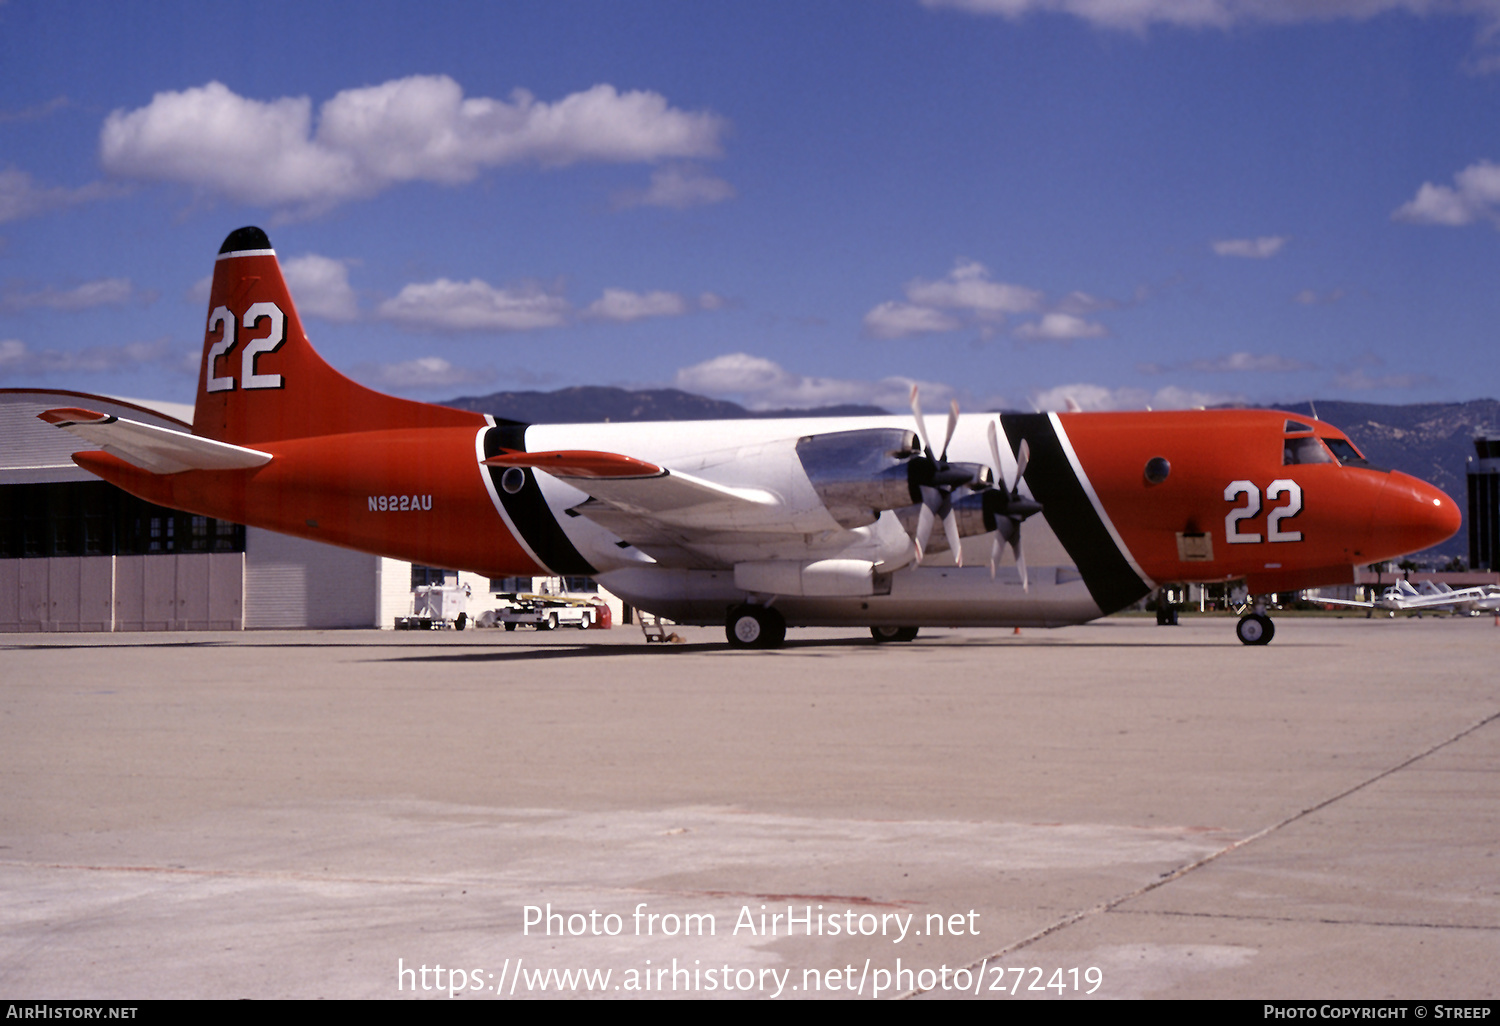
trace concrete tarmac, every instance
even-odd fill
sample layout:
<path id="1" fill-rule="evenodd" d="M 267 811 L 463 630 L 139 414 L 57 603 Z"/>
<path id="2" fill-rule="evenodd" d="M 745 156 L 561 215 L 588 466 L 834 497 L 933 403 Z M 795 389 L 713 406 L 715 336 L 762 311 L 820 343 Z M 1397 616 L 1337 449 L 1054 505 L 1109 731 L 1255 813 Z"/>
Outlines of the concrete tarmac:
<path id="1" fill-rule="evenodd" d="M 907 645 L 875 645 L 849 631 L 797 630 L 779 652 L 729 651 L 719 630 L 682 629 L 687 645 L 647 646 L 637 631 L 296 632 L 0 636 L 0 996 L 31 999 L 278 998 L 713 997 L 1251 998 L 1496 998 L 1500 986 L 1500 629 L 1486 619 L 1281 619 L 1270 647 L 1240 646 L 1229 619 L 1192 619 L 1170 629 L 1132 618 L 1052 631 L 936 630 Z"/>

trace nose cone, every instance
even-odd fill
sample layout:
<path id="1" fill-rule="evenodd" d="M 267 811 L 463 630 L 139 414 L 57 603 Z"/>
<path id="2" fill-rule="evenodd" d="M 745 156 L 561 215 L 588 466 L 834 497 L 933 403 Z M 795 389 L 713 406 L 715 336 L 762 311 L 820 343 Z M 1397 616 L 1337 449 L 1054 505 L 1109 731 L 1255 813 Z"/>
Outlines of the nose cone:
<path id="1" fill-rule="evenodd" d="M 1438 489 L 1416 478 L 1397 472 L 1392 472 L 1377 501 L 1372 527 L 1377 542 L 1371 547 L 1383 554 L 1373 559 L 1388 559 L 1437 545 L 1457 532 L 1461 525 L 1461 513 L 1455 501 Z"/>

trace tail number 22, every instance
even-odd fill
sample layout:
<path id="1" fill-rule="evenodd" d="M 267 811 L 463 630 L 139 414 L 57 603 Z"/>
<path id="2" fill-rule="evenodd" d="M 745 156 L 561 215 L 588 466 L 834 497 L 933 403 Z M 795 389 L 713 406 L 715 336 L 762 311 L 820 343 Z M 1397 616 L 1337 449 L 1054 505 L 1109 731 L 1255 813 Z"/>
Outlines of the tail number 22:
<path id="1" fill-rule="evenodd" d="M 1282 521 L 1295 517 L 1302 509 L 1302 490 L 1296 482 L 1288 479 L 1279 479 L 1272 482 L 1265 492 L 1267 501 L 1273 501 L 1285 495 L 1288 502 L 1268 512 L 1266 520 L 1266 542 L 1298 542 L 1303 540 L 1302 532 L 1283 530 Z M 1258 543 L 1262 541 L 1261 533 L 1241 531 L 1241 522 L 1257 516 L 1261 509 L 1261 494 L 1259 488 L 1250 481 L 1240 480 L 1229 483 L 1224 492 L 1225 500 L 1231 502 L 1242 496 L 1246 499 L 1245 504 L 1229 512 L 1225 518 L 1227 543 Z"/>
<path id="2" fill-rule="evenodd" d="M 261 320 L 270 320 L 270 332 L 266 337 L 248 341 L 243 351 L 240 382 L 244 389 L 282 388 L 283 381 L 282 375 L 257 373 L 256 360 L 261 354 L 275 352 L 286 340 L 285 315 L 275 303 L 261 302 L 249 307 L 244 316 L 244 329 L 251 332 Z M 219 306 L 212 311 L 208 324 L 209 332 L 222 325 L 222 338 L 209 348 L 205 391 L 213 392 L 234 390 L 235 382 L 232 372 L 222 377 L 215 376 L 216 363 L 223 356 L 227 359 L 237 340 L 235 316 L 227 307 Z"/>

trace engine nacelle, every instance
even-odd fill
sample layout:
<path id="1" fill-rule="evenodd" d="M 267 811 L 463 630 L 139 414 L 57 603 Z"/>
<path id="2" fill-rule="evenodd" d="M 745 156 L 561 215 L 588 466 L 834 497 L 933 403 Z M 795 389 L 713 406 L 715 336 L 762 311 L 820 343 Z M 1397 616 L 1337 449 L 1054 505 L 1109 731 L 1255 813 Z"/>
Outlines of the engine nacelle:
<path id="1" fill-rule="evenodd" d="M 874 524 L 882 510 L 902 508 L 919 499 L 913 496 L 908 464 L 921 451 L 916 432 L 895 428 L 874 428 L 805 436 L 796 443 L 797 454 L 812 486 L 832 517 L 843 527 L 850 529 Z"/>

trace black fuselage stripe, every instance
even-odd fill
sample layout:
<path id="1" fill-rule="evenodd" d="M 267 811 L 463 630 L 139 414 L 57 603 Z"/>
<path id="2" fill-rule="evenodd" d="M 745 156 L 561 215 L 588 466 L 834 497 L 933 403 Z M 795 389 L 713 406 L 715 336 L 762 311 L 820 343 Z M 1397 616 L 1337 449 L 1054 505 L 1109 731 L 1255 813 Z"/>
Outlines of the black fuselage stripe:
<path id="1" fill-rule="evenodd" d="M 597 571 L 581 554 L 564 532 L 542 493 L 531 468 L 523 468 L 524 486 L 512 495 L 501 486 L 501 478 L 507 468 L 488 467 L 494 488 L 510 519 L 526 544 L 553 575 L 594 575 Z M 505 424 L 489 429 L 484 437 L 484 452 L 486 459 L 506 450 L 527 452 L 525 442 L 526 424 Z"/>
<path id="2" fill-rule="evenodd" d="M 1076 564 L 1093 599 L 1105 615 L 1126 607 L 1148 594 L 1150 589 L 1133 569 L 1099 515 L 1077 476 L 1048 414 L 1004 414 L 1000 420 L 1014 453 L 1023 438 L 1029 443 L 1030 455 L 1025 478 L 1033 496 L 1041 503 L 1047 523 Z"/>

